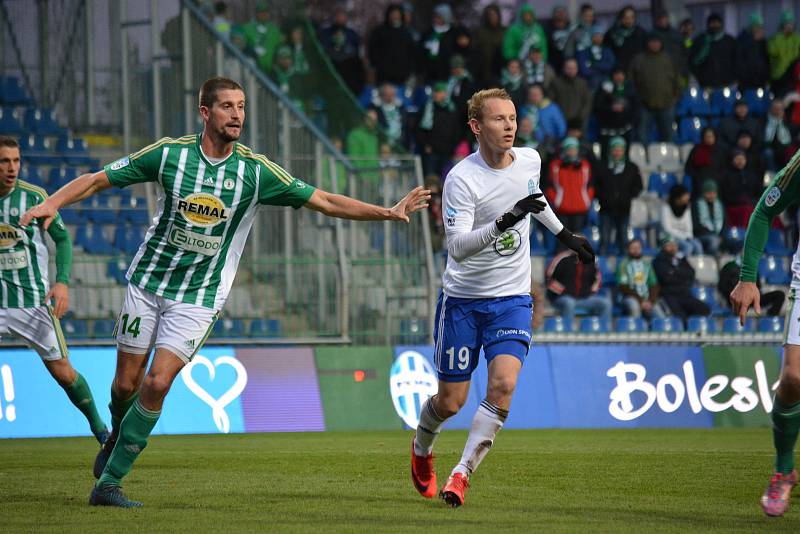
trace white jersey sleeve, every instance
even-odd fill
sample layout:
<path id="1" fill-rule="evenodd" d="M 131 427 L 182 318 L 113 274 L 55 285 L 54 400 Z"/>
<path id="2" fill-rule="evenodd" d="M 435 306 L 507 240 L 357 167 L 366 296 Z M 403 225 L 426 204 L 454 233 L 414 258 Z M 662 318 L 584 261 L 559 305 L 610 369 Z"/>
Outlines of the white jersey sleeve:
<path id="1" fill-rule="evenodd" d="M 443 193 L 443 203 L 447 206 L 445 231 L 447 239 L 448 255 L 458 262 L 462 261 L 478 253 L 485 248 L 501 234 L 493 221 L 479 228 L 473 229 L 475 206 L 474 198 L 465 181 L 454 176 L 452 180 L 446 181 Z"/>

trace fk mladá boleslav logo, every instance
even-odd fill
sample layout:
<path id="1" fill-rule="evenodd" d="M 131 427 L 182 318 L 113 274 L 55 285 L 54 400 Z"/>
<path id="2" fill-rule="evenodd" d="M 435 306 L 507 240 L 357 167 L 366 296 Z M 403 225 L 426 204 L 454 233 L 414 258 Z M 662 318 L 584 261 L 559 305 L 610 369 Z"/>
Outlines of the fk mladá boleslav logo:
<path id="1" fill-rule="evenodd" d="M 414 428 L 418 425 L 421 406 L 426 400 L 437 392 L 438 382 L 432 366 L 426 358 L 416 351 L 405 351 L 398 356 L 392 366 L 390 376 L 390 390 L 394 406 L 397 413 L 409 427 Z"/>
<path id="2" fill-rule="evenodd" d="M 212 227 L 219 223 L 227 220 L 228 216 L 225 205 L 222 200 L 214 195 L 207 193 L 194 193 L 178 201 L 177 209 L 185 219 L 195 226 L 204 227 Z"/>

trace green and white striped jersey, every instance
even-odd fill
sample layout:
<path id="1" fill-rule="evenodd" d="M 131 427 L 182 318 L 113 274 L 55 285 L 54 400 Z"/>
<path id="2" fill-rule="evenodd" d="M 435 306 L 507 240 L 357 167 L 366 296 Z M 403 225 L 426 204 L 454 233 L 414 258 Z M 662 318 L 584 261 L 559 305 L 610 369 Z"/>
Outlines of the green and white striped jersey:
<path id="1" fill-rule="evenodd" d="M 200 148 L 200 134 L 194 134 L 175 139 L 164 138 L 131 155 L 105 166 L 105 171 L 112 185 L 122 187 L 135 183 L 154 181 L 158 183 L 157 212 L 127 272 L 128 281 L 145 290 L 172 300 L 195 304 L 214 309 L 221 309 L 230 290 L 246 240 L 259 206 L 270 205 L 300 207 L 310 199 L 314 188 L 293 177 L 278 165 L 237 142 L 230 157 L 216 164 L 210 163 Z"/>
<path id="2" fill-rule="evenodd" d="M 42 234 L 41 221 L 35 221 L 23 229 L 19 224 L 19 218 L 30 208 L 44 201 L 47 195 L 43 189 L 18 179 L 14 188 L 0 200 L 0 305 L 4 308 L 28 308 L 46 305 L 45 297 L 49 289 L 48 271 L 49 253 Z M 57 244 L 57 282 L 68 284 L 71 261 L 71 239 L 59 215 L 57 215 L 47 231 Z"/>

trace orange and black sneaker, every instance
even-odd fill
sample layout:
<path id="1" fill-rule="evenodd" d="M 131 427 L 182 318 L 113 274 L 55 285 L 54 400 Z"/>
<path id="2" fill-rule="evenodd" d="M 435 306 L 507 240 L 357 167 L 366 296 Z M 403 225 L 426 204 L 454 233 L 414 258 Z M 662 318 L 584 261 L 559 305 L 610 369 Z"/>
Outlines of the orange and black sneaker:
<path id="1" fill-rule="evenodd" d="M 440 492 L 440 497 L 450 506 L 455 508 L 464 504 L 466 491 L 469 489 L 469 483 L 468 479 L 464 474 L 457 472 L 449 477 L 445 485 Z"/>
<path id="2" fill-rule="evenodd" d="M 411 454 L 411 477 L 415 488 L 424 498 L 432 498 L 436 495 L 437 485 L 437 481 L 433 463 L 433 455 L 423 456 L 416 455 L 414 448 L 414 441 L 412 437 Z"/>

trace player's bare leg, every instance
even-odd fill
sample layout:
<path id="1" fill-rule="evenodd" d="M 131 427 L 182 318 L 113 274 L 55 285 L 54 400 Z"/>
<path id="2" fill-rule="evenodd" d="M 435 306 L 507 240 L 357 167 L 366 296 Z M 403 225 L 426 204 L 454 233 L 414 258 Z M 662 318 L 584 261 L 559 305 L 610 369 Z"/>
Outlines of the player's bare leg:
<path id="1" fill-rule="evenodd" d="M 797 483 L 797 472 L 794 467 L 794 449 L 800 429 L 800 345 L 788 345 L 784 346 L 784 359 L 772 413 L 773 429 L 773 438 L 776 451 L 775 471 L 761 500 L 762 508 L 768 516 L 782 516 L 788 508 L 792 489 Z M 793 315 L 789 320 L 795 320 Z"/>
<path id="2" fill-rule="evenodd" d="M 139 395 L 139 390 L 141 386 L 149 359 L 150 349 L 144 354 L 136 354 L 118 349 L 115 375 L 111 388 L 111 400 L 109 404 L 109 409 L 111 413 L 112 430 L 110 435 L 101 448 L 96 457 L 93 469 L 93 473 L 96 479 L 100 477 L 115 446 L 119 432 L 119 428 L 122 420 Z"/>
<path id="3" fill-rule="evenodd" d="M 67 356 L 57 360 L 43 360 L 48 372 L 65 391 L 71 401 L 84 415 L 89 423 L 91 431 L 101 445 L 105 442 L 108 436 L 108 431 L 105 424 L 97 411 L 92 393 L 84 377 L 73 368 Z"/>
<path id="4" fill-rule="evenodd" d="M 436 439 L 445 421 L 457 413 L 465 403 L 469 392 L 470 381 L 448 382 L 440 380 L 437 394 L 428 399 L 422 406 L 419 423 L 412 444 L 411 475 L 415 487 L 420 494 L 427 498 L 435 497 L 437 490 L 437 481 L 433 463 L 433 447 Z"/>
<path id="5" fill-rule="evenodd" d="M 141 385 L 139 397 L 135 401 L 121 422 L 117 439 L 118 443 L 114 448 L 108 461 L 90 497 L 90 504 L 129 507 L 141 506 L 141 503 L 128 500 L 120 491 L 121 480 L 130 470 L 133 464 L 147 444 L 147 439 L 159 419 L 164 399 L 176 377 L 186 363 L 174 353 L 164 348 L 157 348 L 151 366 Z"/>
<path id="6" fill-rule="evenodd" d="M 511 355 L 502 354 L 494 357 L 489 364 L 489 375 L 486 399 L 480 405 L 473 419 L 469 435 L 461 459 L 452 472 L 440 494 L 443 500 L 451 506 L 456 507 L 463 505 L 466 491 L 469 487 L 469 478 L 491 448 L 496 435 L 502 427 L 507 416 L 519 372 L 522 364 L 519 359 Z"/>

